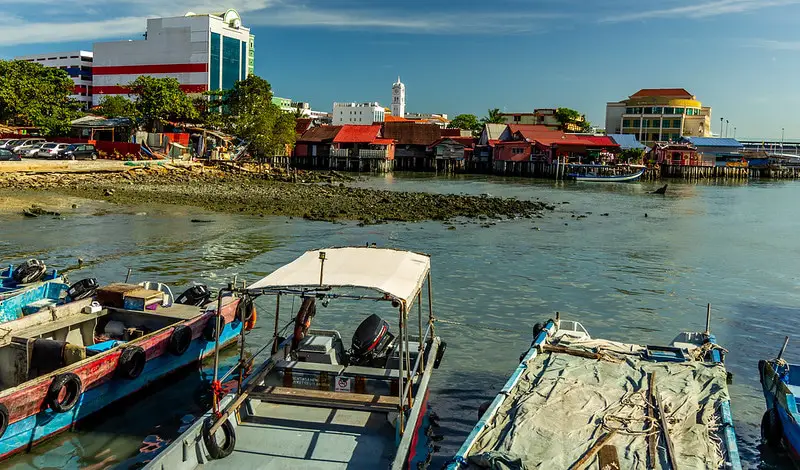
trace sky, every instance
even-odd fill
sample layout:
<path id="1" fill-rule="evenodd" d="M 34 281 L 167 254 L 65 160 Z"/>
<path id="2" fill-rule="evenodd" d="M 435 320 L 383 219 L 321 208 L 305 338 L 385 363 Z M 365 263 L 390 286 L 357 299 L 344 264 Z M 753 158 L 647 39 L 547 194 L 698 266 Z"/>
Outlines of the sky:
<path id="1" fill-rule="evenodd" d="M 507 112 L 530 112 L 535 108 L 570 107 L 585 113 L 591 122 L 604 127 L 606 102 L 623 100 L 641 88 L 683 87 L 712 109 L 713 132 L 719 132 L 720 116 L 729 122 L 729 136 L 736 126 L 737 137 L 779 138 L 784 127 L 786 138 L 800 138 L 800 36 L 800 0 L 404 0 L 391 2 L 371 0 L 228 0 L 228 4 L 202 0 L 121 0 L 107 3 L 94 0 L 0 0 L 0 58 L 9 59 L 17 55 L 90 49 L 93 42 L 124 39 L 141 39 L 146 27 L 146 18 L 237 9 L 256 38 L 256 73 L 269 81 L 278 96 L 309 102 L 315 110 L 330 111 L 333 101 L 376 101 L 388 106 L 391 100 L 391 86 L 399 74 L 407 89 L 407 112 L 485 115 L 488 108 L 499 108 Z"/>

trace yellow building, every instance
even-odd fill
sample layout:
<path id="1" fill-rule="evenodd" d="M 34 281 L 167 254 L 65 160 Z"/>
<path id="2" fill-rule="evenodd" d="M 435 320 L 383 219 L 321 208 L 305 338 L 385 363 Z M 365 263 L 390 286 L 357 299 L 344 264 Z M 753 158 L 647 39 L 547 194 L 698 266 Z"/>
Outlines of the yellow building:
<path id="1" fill-rule="evenodd" d="M 696 97 L 683 88 L 674 89 L 642 89 L 624 101 L 607 103 L 606 118 L 606 133 L 611 134 L 629 134 L 636 135 L 638 140 L 646 145 L 650 146 L 659 141 L 677 141 L 683 136 L 711 137 L 711 107 L 703 107 Z"/>

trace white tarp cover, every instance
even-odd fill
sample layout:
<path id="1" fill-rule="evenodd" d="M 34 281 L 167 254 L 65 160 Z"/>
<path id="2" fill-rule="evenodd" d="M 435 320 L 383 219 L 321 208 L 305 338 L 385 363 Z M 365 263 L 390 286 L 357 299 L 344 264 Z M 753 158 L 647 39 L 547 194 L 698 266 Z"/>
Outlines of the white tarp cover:
<path id="1" fill-rule="evenodd" d="M 266 288 L 299 288 L 320 286 L 320 252 L 325 252 L 326 256 L 323 273 L 323 285 L 327 287 L 355 287 L 375 290 L 407 302 L 411 301 L 423 284 L 430 267 L 430 258 L 426 255 L 401 250 L 361 247 L 348 247 L 308 251 L 294 261 L 282 267 L 247 288 L 251 290 Z"/>
<path id="2" fill-rule="evenodd" d="M 610 430 L 603 421 L 615 428 L 621 424 L 617 418 L 627 421 L 631 430 L 643 431 L 648 422 L 644 419 L 647 391 L 647 374 L 655 372 L 656 387 L 667 409 L 670 435 L 675 448 L 678 469 L 718 469 L 723 463 L 718 432 L 721 425 L 717 416 L 719 405 L 728 398 L 724 366 L 697 361 L 681 362 L 653 362 L 639 359 L 640 347 L 600 340 L 562 340 L 560 344 L 576 349 L 605 351 L 614 356 L 614 361 L 592 359 L 560 353 L 544 353 L 530 361 L 518 384 L 512 389 L 488 427 L 478 437 L 468 457 L 470 468 L 490 468 L 495 470 L 546 469 L 568 469 Z M 616 448 L 622 469 L 648 469 L 646 433 L 617 432 L 608 443 Z M 658 442 L 660 458 L 655 468 L 669 468 L 664 455 L 664 440 L 662 436 Z M 599 468 L 597 453 L 583 468 Z M 650 432 L 658 433 L 658 426 Z"/>

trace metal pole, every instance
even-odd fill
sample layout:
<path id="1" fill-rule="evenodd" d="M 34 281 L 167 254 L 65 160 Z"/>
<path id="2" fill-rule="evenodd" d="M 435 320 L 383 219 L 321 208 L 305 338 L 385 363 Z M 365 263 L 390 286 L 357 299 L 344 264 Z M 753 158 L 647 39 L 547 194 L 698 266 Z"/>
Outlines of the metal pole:
<path id="1" fill-rule="evenodd" d="M 218 372 L 219 360 L 219 354 L 220 344 L 219 340 L 220 330 L 220 315 L 222 307 L 222 300 L 225 289 L 223 288 L 219 290 L 217 309 L 215 313 L 216 328 L 215 339 L 214 366 L 213 383 L 217 382 L 219 376 Z M 219 403 L 217 399 L 216 393 L 212 393 L 212 399 L 213 409 L 215 413 L 219 413 Z M 231 290 L 229 286 L 229 290 Z"/>
<path id="2" fill-rule="evenodd" d="M 421 306 L 422 298 L 421 291 L 419 291 L 417 296 L 418 310 L 418 337 L 419 345 L 418 350 L 421 355 L 423 348 L 422 325 L 422 304 Z M 424 369 L 424 363 L 421 368 Z"/>
<path id="3" fill-rule="evenodd" d="M 784 342 L 780 351 L 776 359 L 776 360 L 780 360 L 782 357 L 788 344 L 789 338 L 789 336 L 786 336 Z"/>
<path id="4" fill-rule="evenodd" d="M 710 335 L 710 331 L 711 311 L 711 304 L 709 303 L 708 302 L 707 307 L 706 323 L 705 334 L 706 336 Z"/>
<path id="5" fill-rule="evenodd" d="M 240 330 L 241 343 L 240 347 L 239 370 L 237 393 L 241 395 L 242 389 L 242 384 L 245 371 L 244 368 L 245 339 L 245 325 L 244 318 L 246 315 L 246 311 L 242 316 Z M 220 329 L 219 326 L 219 314 L 218 317 L 218 330 Z M 219 332 L 218 332 L 217 337 L 219 337 Z M 253 299 L 250 300 L 253 302 Z"/>
<path id="6" fill-rule="evenodd" d="M 279 319 L 280 301 L 281 295 L 279 292 L 276 297 L 276 306 L 274 328 L 272 354 L 276 354 L 279 346 L 277 339 L 279 328 Z"/>
<path id="7" fill-rule="evenodd" d="M 321 287 L 323 284 L 323 278 L 324 264 L 326 257 L 326 253 L 324 252 L 319 252 L 320 266 L 320 279 L 319 283 Z"/>
<path id="8" fill-rule="evenodd" d="M 431 330 L 431 337 L 435 336 L 434 323 L 433 313 L 432 300 L 432 292 L 431 275 L 428 271 L 428 277 L 427 281 L 428 287 L 429 312 L 429 323 Z"/>
<path id="9" fill-rule="evenodd" d="M 403 384 L 404 380 L 404 369 L 403 364 L 404 360 L 403 349 L 404 314 L 405 308 L 405 302 L 403 301 L 400 307 L 399 334 L 400 336 L 398 360 L 399 358 L 399 372 L 398 376 L 399 384 L 398 390 L 400 407 L 398 419 L 399 419 L 399 433 L 402 437 L 404 430 L 404 402 L 403 398 L 404 386 Z"/>
<path id="10" fill-rule="evenodd" d="M 125 283 L 128 283 L 129 281 L 130 276 L 132 272 L 132 268 L 129 267 L 127 271 L 126 277 L 125 279 Z"/>

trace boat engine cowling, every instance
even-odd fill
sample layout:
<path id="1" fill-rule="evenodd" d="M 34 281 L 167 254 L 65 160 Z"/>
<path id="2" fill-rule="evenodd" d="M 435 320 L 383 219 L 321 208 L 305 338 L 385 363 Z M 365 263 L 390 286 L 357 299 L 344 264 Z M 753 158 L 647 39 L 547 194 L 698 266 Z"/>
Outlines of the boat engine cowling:
<path id="1" fill-rule="evenodd" d="M 12 273 L 12 277 L 15 282 L 19 284 L 26 284 L 38 281 L 46 274 L 46 265 L 40 261 L 35 259 L 31 259 L 19 265 Z"/>
<path id="2" fill-rule="evenodd" d="M 349 364 L 359 366 L 377 367 L 381 368 L 385 367 L 389 356 L 393 349 L 395 336 L 389 330 L 389 324 L 376 314 L 372 314 L 361 323 L 353 334 L 351 350 L 349 354 Z"/>

